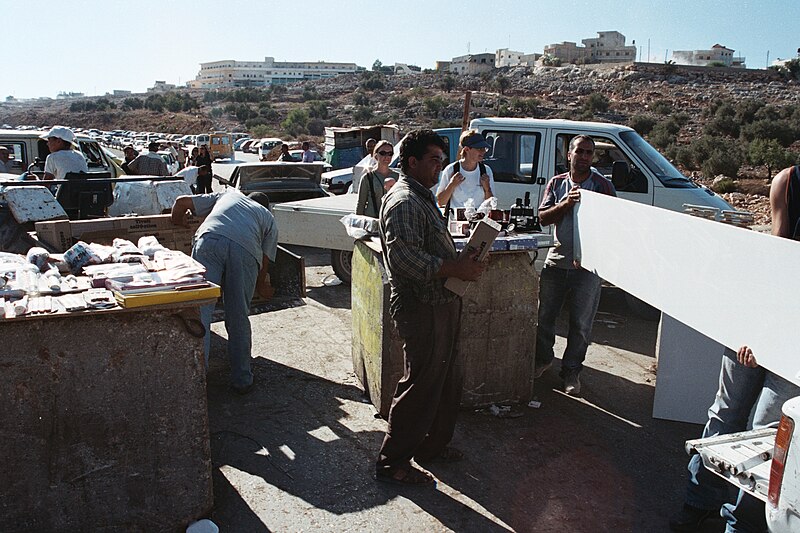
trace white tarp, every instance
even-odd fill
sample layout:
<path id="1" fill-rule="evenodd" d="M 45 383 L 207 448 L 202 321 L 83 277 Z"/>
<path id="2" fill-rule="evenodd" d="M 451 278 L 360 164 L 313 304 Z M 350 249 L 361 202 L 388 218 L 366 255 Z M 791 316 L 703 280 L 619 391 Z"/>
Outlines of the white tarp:
<path id="1" fill-rule="evenodd" d="M 175 199 L 179 196 L 192 194 L 189 184 L 184 181 L 153 181 L 125 182 L 116 183 L 114 191 L 114 201 L 108 210 L 108 215 L 112 217 L 130 214 L 145 215 L 152 215 L 161 214 L 171 209 Z"/>
<path id="2" fill-rule="evenodd" d="M 733 349 L 745 344 L 752 348 L 760 365 L 800 385 L 800 328 L 797 324 L 798 299 L 800 295 L 800 277 L 796 274 L 800 261 L 800 243 L 621 199 L 582 190 L 581 200 L 576 209 L 575 237 L 576 253 L 584 268 L 594 271 L 604 279 L 714 340 Z"/>

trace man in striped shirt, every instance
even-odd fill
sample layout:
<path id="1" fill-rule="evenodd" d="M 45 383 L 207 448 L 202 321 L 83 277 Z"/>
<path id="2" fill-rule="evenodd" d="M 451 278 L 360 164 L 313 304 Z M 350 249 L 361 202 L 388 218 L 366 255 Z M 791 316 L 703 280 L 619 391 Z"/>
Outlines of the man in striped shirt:
<path id="1" fill-rule="evenodd" d="M 566 346 L 562 359 L 560 375 L 563 381 L 564 391 L 570 395 L 579 395 L 581 387 L 579 376 L 590 340 L 592 325 L 600 299 L 601 280 L 596 274 L 581 268 L 579 262 L 574 259 L 573 235 L 574 207 L 580 200 L 580 190 L 588 190 L 616 196 L 616 191 L 610 181 L 591 167 L 594 154 L 594 141 L 590 136 L 579 135 L 570 140 L 568 156 L 570 167 L 569 172 L 555 176 L 548 182 L 539 211 L 540 222 L 543 226 L 555 224 L 555 246 L 549 250 L 540 279 L 540 289 L 534 378 L 538 378 L 551 367 L 554 357 L 555 327 L 557 318 L 563 305 L 567 302 L 569 313 L 569 327 Z"/>
<path id="2" fill-rule="evenodd" d="M 376 465 L 376 480 L 407 485 L 426 485 L 435 483 L 431 475 L 410 465 L 412 458 L 419 462 L 450 462 L 464 458 L 460 450 L 447 446 L 453 435 L 463 384 L 463 367 L 458 355 L 458 335 L 461 311 L 461 299 L 443 286 L 447 277 L 473 281 L 481 275 L 486 265 L 476 260 L 477 252 L 459 258 L 431 189 L 438 181 L 444 159 L 445 142 L 432 130 L 416 130 L 407 135 L 400 150 L 402 176 L 384 198 L 380 213 L 380 225 L 383 253 L 391 285 L 390 312 L 404 344 L 405 372 L 397 387 L 389 414 L 388 428 Z"/>

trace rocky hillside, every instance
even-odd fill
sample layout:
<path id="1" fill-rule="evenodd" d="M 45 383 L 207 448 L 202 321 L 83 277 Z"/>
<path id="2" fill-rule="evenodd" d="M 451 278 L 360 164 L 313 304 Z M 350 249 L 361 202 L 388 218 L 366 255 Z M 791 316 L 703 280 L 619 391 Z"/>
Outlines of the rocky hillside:
<path id="1" fill-rule="evenodd" d="M 471 116 L 520 116 L 605 121 L 631 125 L 693 178 L 709 183 L 716 178 L 719 192 L 730 192 L 733 205 L 764 215 L 768 176 L 798 158 L 800 133 L 800 84 L 769 71 L 631 64 L 501 69 L 481 76 L 456 76 L 427 73 L 411 76 L 399 76 L 371 71 L 324 80 L 306 82 L 273 89 L 233 89 L 207 92 L 183 90 L 159 96 L 108 97 L 67 101 L 7 102 L 0 104 L 0 124 L 46 126 L 63 123 L 75 127 L 182 133 L 198 133 L 210 130 L 247 131 L 254 135 L 320 139 L 325 125 L 346 126 L 373 123 L 396 123 L 402 128 L 460 126 L 465 92 L 472 91 Z"/>

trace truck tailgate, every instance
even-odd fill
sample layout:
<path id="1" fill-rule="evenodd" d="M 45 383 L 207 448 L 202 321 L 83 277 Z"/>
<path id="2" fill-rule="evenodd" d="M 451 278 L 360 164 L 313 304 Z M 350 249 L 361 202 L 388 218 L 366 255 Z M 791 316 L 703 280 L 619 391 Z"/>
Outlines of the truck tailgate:
<path id="1" fill-rule="evenodd" d="M 358 197 L 354 194 L 344 194 L 344 195 L 275 204 L 271 208 L 279 229 L 279 243 L 284 244 L 306 246 L 336 250 L 345 250 L 349 251 L 353 249 L 353 238 L 348 235 L 344 226 L 340 221 L 343 216 L 354 213 Z"/>
<path id="2" fill-rule="evenodd" d="M 766 503 L 768 491 L 771 462 L 777 429 L 772 427 L 737 433 L 687 441 L 685 446 L 688 454 L 699 453 L 706 468 L 722 477 L 735 486 L 742 489 Z"/>

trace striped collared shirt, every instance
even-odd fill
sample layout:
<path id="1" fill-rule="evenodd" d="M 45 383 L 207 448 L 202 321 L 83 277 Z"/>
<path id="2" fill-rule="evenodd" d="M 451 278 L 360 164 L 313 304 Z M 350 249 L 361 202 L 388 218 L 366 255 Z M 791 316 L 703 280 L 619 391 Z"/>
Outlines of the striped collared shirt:
<path id="1" fill-rule="evenodd" d="M 457 256 L 454 244 L 432 192 L 414 179 L 401 174 L 400 179 L 384 197 L 380 213 L 380 227 L 382 246 L 392 292 L 391 297 L 392 310 L 403 306 L 407 298 L 413 298 L 425 304 L 436 305 L 452 302 L 458 296 L 444 288 L 445 278 L 434 278 L 445 260 L 454 260 Z"/>

